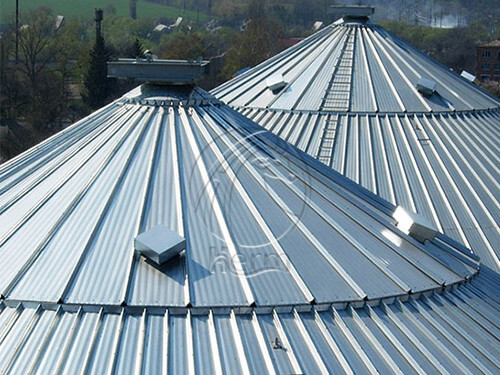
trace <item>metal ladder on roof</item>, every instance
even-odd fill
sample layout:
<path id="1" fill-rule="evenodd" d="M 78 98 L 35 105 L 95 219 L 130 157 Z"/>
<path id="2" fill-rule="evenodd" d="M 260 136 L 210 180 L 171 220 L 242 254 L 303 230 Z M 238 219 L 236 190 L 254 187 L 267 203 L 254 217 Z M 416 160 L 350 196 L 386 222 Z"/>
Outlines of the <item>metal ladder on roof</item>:
<path id="1" fill-rule="evenodd" d="M 329 166 L 330 167 L 333 156 L 333 152 L 335 137 L 336 132 L 339 118 L 338 119 L 338 115 L 331 115 L 326 119 L 321 138 L 320 143 L 316 157 L 319 161 Z"/>
<path id="2" fill-rule="evenodd" d="M 325 93 L 322 101 L 321 110 L 334 111 L 349 111 L 354 56 L 355 40 L 355 34 L 356 28 L 352 27 L 346 36 L 341 50 L 334 67 L 331 79 Z"/>

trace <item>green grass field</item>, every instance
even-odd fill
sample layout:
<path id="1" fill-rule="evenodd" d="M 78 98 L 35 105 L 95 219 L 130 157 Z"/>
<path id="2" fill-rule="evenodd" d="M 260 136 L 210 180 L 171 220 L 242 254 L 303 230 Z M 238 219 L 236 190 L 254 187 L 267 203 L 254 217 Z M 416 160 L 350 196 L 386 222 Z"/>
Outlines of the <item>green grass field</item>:
<path id="1" fill-rule="evenodd" d="M 32 10 L 42 5 L 45 5 L 51 8 L 55 14 L 62 15 L 66 17 L 79 16 L 86 18 L 93 18 L 94 8 L 100 8 L 105 9 L 108 5 L 112 4 L 116 9 L 118 15 L 125 16 L 129 15 L 129 0 L 19 0 L 20 8 L 20 12 L 24 12 Z M 137 4 L 137 16 L 143 18 L 155 18 L 166 17 L 170 19 L 174 19 L 180 16 L 193 20 L 197 20 L 197 13 L 193 11 L 188 10 L 184 12 L 178 8 L 151 3 L 140 0 Z M 7 23 L 12 21 L 15 10 L 15 0 L 0 0 L 0 19 L 2 23 Z M 205 14 L 199 13 L 200 20 L 208 19 Z"/>

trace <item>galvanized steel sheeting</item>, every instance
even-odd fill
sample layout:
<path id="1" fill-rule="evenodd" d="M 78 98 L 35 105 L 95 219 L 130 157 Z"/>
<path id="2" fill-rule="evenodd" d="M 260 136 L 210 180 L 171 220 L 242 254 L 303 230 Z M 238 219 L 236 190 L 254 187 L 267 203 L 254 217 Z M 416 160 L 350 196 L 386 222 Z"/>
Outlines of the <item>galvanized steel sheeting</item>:
<path id="1" fill-rule="evenodd" d="M 499 101 L 463 78 L 375 24 L 349 20 L 336 22 L 299 43 L 213 90 L 214 95 L 231 106 L 296 110 L 351 112 L 450 112 L 461 110 L 491 109 L 499 106 Z M 418 92 L 416 86 L 421 76 L 436 82 L 436 93 L 428 97 Z M 276 74 L 282 74 L 288 85 L 280 91 L 273 93 L 267 87 L 266 79 Z"/>
<path id="2" fill-rule="evenodd" d="M 315 114 L 316 120 L 312 121 L 310 111 L 287 111 L 239 108 L 240 112 L 248 117 L 352 180 L 390 202 L 420 213 L 434 222 L 439 230 L 475 251 L 480 257 L 482 263 L 494 269 L 500 269 L 500 231 L 498 225 L 500 221 L 500 209 L 499 160 L 497 151 L 500 147 L 500 110 L 482 111 L 445 114 L 388 114 L 384 115 L 352 114 L 339 115 L 322 112 Z M 334 121 L 333 130 L 326 134 L 326 121 Z M 327 137 L 332 147 L 322 149 L 321 145 Z"/>
<path id="3" fill-rule="evenodd" d="M 439 288 L 459 282 L 475 274 L 478 265 L 468 252 L 448 244 L 449 251 L 439 250 L 441 239 L 422 245 L 399 232 L 390 218 L 392 207 L 367 208 L 367 201 L 375 204 L 378 200 L 329 170 L 322 171 L 323 165 L 298 152 L 236 112 L 217 103 L 192 107 L 169 104 L 157 90 L 151 105 L 146 86 L 142 94 L 136 90 L 94 116 L 100 127 L 88 126 L 94 114 L 38 147 L 45 151 L 33 168 L 21 157 L 1 169 L 3 187 L 0 255 L 6 268 L 0 277 L 1 294 L 10 300 L 93 305 L 191 306 L 196 307 L 271 306 L 370 300 Z M 163 225 L 187 237 L 187 253 L 162 267 L 155 267 L 134 253 L 133 239 L 153 225 Z M 73 134 L 78 134 L 79 142 L 74 143 Z M 35 150 L 29 150 L 25 157 L 29 158 Z"/>
<path id="4" fill-rule="evenodd" d="M 62 306 L 54 309 L 35 304 L 16 305 L 0 300 L 0 373 L 7 373 L 111 373 L 177 374 L 188 373 L 325 373 L 329 372 L 354 373 L 385 373 L 392 372 L 415 373 L 498 373 L 500 369 L 498 338 L 500 334 L 498 318 L 500 307 L 496 284 L 499 280 L 492 280 L 486 275 L 479 280 L 442 292 L 416 298 L 412 297 L 407 302 L 387 301 L 375 306 L 299 310 L 292 309 L 236 314 L 231 310 L 203 313 L 194 315 L 189 312 L 173 312 L 167 309 L 119 308 L 112 311 L 96 308 L 79 308 L 75 306 Z"/>

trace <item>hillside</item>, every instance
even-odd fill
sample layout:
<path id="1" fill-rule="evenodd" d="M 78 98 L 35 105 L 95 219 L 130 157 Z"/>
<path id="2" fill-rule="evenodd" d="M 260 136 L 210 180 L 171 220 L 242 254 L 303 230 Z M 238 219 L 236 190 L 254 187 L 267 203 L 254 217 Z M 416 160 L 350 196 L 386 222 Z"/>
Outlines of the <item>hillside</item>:
<path id="1" fill-rule="evenodd" d="M 87 18 L 92 16 L 95 8 L 109 9 L 113 7 L 116 11 L 116 15 L 129 16 L 129 0 L 87 0 L 83 1 L 79 0 L 22 0 L 20 3 L 20 13 L 33 10 L 42 5 L 50 7 L 54 13 L 69 17 L 75 16 Z M 198 16 L 197 12 L 189 10 L 184 11 L 176 7 L 141 1 L 137 2 L 137 16 L 143 18 L 163 18 L 174 19 L 179 16 L 191 19 L 196 20 Z M 15 11 L 15 0 L 0 0 L 0 18 L 2 23 L 8 23 L 12 18 L 12 16 Z M 200 13 L 199 18 L 204 20 L 208 17 L 204 14 Z"/>

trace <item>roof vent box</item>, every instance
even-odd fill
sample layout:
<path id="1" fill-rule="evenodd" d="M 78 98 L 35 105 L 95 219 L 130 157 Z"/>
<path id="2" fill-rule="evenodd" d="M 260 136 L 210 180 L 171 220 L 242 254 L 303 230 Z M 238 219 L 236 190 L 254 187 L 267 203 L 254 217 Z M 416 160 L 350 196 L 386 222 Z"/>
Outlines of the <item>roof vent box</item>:
<path id="1" fill-rule="evenodd" d="M 418 82 L 416 86 L 418 91 L 425 95 L 430 96 L 435 92 L 436 87 L 436 83 L 433 81 L 429 79 L 422 77 L 421 77 Z"/>
<path id="2" fill-rule="evenodd" d="M 268 78 L 266 80 L 267 87 L 272 91 L 276 91 L 286 86 L 286 83 L 282 74 L 278 73 L 279 74 L 275 74 Z"/>
<path id="3" fill-rule="evenodd" d="M 427 240 L 432 241 L 435 237 L 438 231 L 426 218 L 418 214 L 409 212 L 402 207 L 398 206 L 393 214 L 393 218 L 395 219 L 397 223 L 396 225 L 400 230 L 414 238 L 419 242 L 423 243 Z"/>
<path id="4" fill-rule="evenodd" d="M 476 78 L 477 77 L 472 74 L 464 70 L 463 72 L 462 70 L 461 76 L 471 82 L 474 82 Z"/>
<path id="5" fill-rule="evenodd" d="M 135 238 L 134 243 L 135 251 L 140 254 L 151 260 L 156 264 L 161 265 L 178 254 L 185 249 L 185 239 L 181 237 L 175 232 L 163 226 L 156 226 L 142 233 Z"/>

